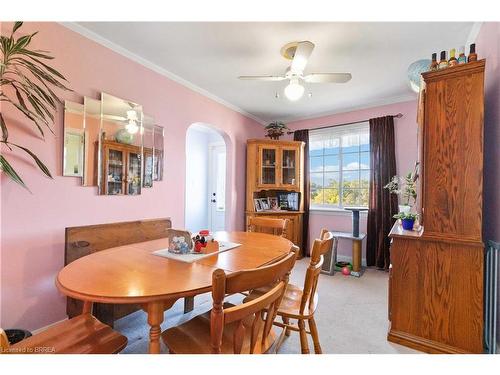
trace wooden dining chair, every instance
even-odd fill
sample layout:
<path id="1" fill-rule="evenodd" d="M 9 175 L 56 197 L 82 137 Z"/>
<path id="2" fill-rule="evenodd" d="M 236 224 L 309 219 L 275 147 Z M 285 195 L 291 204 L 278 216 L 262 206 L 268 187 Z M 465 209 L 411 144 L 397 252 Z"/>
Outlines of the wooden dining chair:
<path id="1" fill-rule="evenodd" d="M 179 326 L 171 328 L 162 333 L 162 338 L 170 353 L 187 354 L 256 354 L 268 352 L 274 342 L 275 336 L 272 330 L 273 322 L 287 284 L 289 275 L 296 258 L 296 252 L 292 251 L 285 257 L 279 261 L 263 267 L 226 274 L 224 270 L 218 269 L 213 272 L 212 279 L 212 289 L 213 307 L 211 311 L 198 316 Z M 267 285 L 272 285 L 268 291 L 252 301 L 235 305 L 224 303 L 224 298 L 229 295 L 260 287 Z"/>
<path id="2" fill-rule="evenodd" d="M 10 346 L 6 335 L 4 331 L 0 329 L 0 353 L 11 354 L 114 354 L 119 352 L 127 346 L 127 338 L 108 326 L 102 323 L 89 313 L 85 313 L 70 319 L 60 322 L 41 332 Z"/>
<path id="3" fill-rule="evenodd" d="M 289 219 L 270 218 L 256 217 L 248 217 L 248 222 L 247 231 L 252 232 L 265 233 L 277 235 L 286 238 L 287 234 L 287 230 L 289 223 Z"/>
<path id="4" fill-rule="evenodd" d="M 310 262 L 307 268 L 303 287 L 297 286 L 292 284 L 288 284 L 277 313 L 282 319 L 282 323 L 275 320 L 274 325 L 283 328 L 282 333 L 278 339 L 275 349 L 276 353 L 283 342 L 285 336 L 289 336 L 290 331 L 295 331 L 300 333 L 301 350 L 302 354 L 309 354 L 309 347 L 307 339 L 307 334 L 311 335 L 313 340 L 315 354 L 321 354 L 322 352 L 318 332 L 314 316 L 318 302 L 317 285 L 323 262 L 323 255 L 331 249 L 336 239 L 330 231 L 322 229 L 320 239 L 315 240 L 312 246 Z M 244 301 L 250 301 L 267 292 L 266 288 L 260 288 L 252 291 Z M 306 330 L 305 323 L 307 321 L 309 327 L 309 331 Z M 291 319 L 297 321 L 297 325 L 292 324 Z"/>

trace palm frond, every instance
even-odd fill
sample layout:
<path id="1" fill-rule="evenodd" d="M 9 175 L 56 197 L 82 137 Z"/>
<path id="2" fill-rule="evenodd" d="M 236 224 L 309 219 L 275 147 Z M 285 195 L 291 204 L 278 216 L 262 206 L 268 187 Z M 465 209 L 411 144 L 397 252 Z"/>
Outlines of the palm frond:
<path id="1" fill-rule="evenodd" d="M 30 45 L 37 32 L 17 37 L 14 35 L 19 31 L 23 24 L 22 22 L 15 22 L 10 36 L 0 35 L 0 101 L 10 103 L 30 121 L 39 132 L 41 136 L 45 137 L 44 128 L 48 128 L 54 135 L 52 125 L 54 121 L 58 103 L 62 103 L 60 97 L 54 92 L 54 88 L 66 91 L 72 91 L 66 86 L 67 79 L 57 70 L 46 62 L 54 58 L 48 51 L 30 49 Z M 47 176 L 52 178 L 50 171 L 44 163 L 30 150 L 23 146 L 8 141 L 9 134 L 8 125 L 0 113 L 1 143 L 12 150 L 12 146 L 28 154 L 40 170 Z M 4 156 L 0 154 L 0 166 L 2 171 L 17 183 L 26 187 L 24 182 Z M 8 87 L 13 90 L 4 90 L 3 87 Z M 13 96 L 6 94 L 12 92 Z"/>

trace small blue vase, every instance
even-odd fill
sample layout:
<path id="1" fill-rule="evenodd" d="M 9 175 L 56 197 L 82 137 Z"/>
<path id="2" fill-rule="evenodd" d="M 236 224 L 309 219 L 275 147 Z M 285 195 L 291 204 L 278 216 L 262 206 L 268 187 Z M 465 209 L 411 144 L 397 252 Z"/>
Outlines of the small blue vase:
<path id="1" fill-rule="evenodd" d="M 404 230 L 413 230 L 413 228 L 415 220 L 413 219 L 402 219 L 402 226 Z"/>

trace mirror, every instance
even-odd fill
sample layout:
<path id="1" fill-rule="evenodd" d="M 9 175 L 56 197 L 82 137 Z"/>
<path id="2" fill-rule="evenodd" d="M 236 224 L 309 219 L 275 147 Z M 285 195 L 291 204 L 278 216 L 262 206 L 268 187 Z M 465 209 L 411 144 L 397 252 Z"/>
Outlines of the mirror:
<path id="1" fill-rule="evenodd" d="M 108 195 L 137 195 L 141 193 L 142 181 L 142 159 L 143 152 L 142 147 L 143 119 L 142 106 L 113 96 L 102 92 L 101 99 L 101 119 L 99 144 L 100 156 L 98 184 L 99 188 L 99 194 Z"/>
<path id="2" fill-rule="evenodd" d="M 86 97 L 84 97 L 84 134 L 85 132 L 84 141 L 84 156 L 85 162 L 82 183 L 83 186 L 98 186 L 98 166 L 100 121 L 101 107 L 101 101 Z"/>
<path id="3" fill-rule="evenodd" d="M 84 161 L 84 132 L 83 105 L 69 101 L 65 101 L 64 122 L 64 134 L 63 157 L 63 176 L 83 177 Z"/>
<path id="4" fill-rule="evenodd" d="M 153 168 L 154 162 L 153 158 L 154 148 L 154 120 L 151 116 L 144 115 L 143 122 L 143 158 L 144 162 L 143 169 L 144 170 L 143 177 L 143 187 L 153 187 Z"/>
<path id="5" fill-rule="evenodd" d="M 153 175 L 153 181 L 160 181 L 163 179 L 164 149 L 164 128 L 158 125 L 154 125 L 154 157 L 153 164 L 154 162 Z"/>

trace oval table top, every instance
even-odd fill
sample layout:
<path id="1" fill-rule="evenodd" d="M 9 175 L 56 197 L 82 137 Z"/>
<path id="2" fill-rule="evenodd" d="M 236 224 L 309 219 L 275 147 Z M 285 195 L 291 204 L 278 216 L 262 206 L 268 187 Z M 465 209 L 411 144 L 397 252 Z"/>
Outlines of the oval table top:
<path id="1" fill-rule="evenodd" d="M 231 272 L 258 267 L 278 260 L 289 252 L 293 244 L 284 238 L 267 234 L 243 232 L 216 232 L 214 236 L 215 240 L 235 242 L 241 244 L 241 246 L 189 263 L 174 260 L 152 254 L 156 250 L 166 249 L 169 241 L 165 238 L 117 247 L 87 255 L 65 266 L 58 274 L 56 284 L 60 291 L 66 295 L 84 301 L 114 303 L 141 303 L 197 295 L 211 290 L 213 271 L 218 268 Z M 209 243 L 207 249 L 211 246 L 217 246 Z"/>

